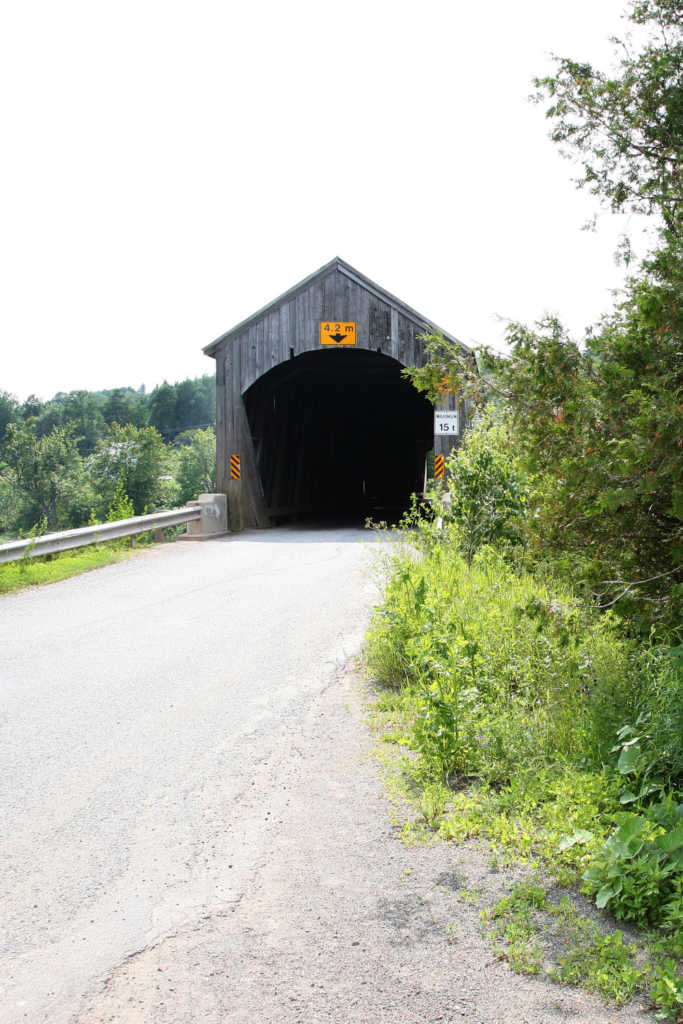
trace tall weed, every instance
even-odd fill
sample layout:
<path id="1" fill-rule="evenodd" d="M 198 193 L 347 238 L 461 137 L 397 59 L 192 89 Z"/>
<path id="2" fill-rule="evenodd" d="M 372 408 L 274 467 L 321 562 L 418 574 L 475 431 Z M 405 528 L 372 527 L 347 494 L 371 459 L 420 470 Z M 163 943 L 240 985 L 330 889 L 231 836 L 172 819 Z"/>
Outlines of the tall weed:
<path id="1" fill-rule="evenodd" d="M 671 773 L 682 766 L 678 702 L 683 686 L 664 651 L 643 651 L 625 635 L 616 615 L 599 615 L 578 603 L 572 593 L 558 584 L 551 587 L 531 574 L 515 570 L 500 551 L 487 546 L 478 552 L 471 567 L 446 535 L 439 544 L 422 535 L 414 545 L 409 538 L 386 554 L 384 600 L 374 618 L 366 643 L 367 662 L 374 677 L 386 686 L 402 689 L 412 709 L 411 744 L 430 762 L 447 774 L 479 773 L 490 781 L 505 781 L 511 774 L 534 763 L 570 762 L 583 769 L 597 769 L 608 763 L 618 728 L 637 719 L 646 704 L 657 720 L 657 740 L 650 728 L 650 742 L 659 747 L 665 735 Z"/>

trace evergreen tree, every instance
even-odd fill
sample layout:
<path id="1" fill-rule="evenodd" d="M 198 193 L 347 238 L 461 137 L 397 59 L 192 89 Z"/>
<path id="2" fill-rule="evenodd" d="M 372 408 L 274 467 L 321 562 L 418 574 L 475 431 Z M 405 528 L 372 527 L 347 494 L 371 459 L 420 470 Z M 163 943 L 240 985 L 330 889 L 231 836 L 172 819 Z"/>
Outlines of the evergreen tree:
<path id="1" fill-rule="evenodd" d="M 129 422 L 128 415 L 128 403 L 124 389 L 120 388 L 115 388 L 111 393 L 104 406 L 103 412 L 104 418 L 109 425 L 115 422 L 120 426 L 124 426 Z"/>
<path id="2" fill-rule="evenodd" d="M 172 430 L 176 425 L 177 391 L 165 381 L 162 385 L 153 392 L 150 403 L 150 424 L 159 431 L 164 433 Z"/>
<path id="3" fill-rule="evenodd" d="M 0 391 L 0 444 L 4 437 L 6 428 L 9 423 L 15 421 L 19 414 L 19 404 L 15 396 L 6 391 Z"/>

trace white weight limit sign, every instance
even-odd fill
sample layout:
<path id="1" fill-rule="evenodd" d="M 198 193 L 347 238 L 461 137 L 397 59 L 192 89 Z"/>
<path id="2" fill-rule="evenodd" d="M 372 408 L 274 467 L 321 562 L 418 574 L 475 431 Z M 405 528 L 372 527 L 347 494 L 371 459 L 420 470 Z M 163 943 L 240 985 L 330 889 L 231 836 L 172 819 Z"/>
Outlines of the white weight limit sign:
<path id="1" fill-rule="evenodd" d="M 434 433 L 437 435 L 453 435 L 459 433 L 459 411 L 435 411 L 434 418 Z"/>

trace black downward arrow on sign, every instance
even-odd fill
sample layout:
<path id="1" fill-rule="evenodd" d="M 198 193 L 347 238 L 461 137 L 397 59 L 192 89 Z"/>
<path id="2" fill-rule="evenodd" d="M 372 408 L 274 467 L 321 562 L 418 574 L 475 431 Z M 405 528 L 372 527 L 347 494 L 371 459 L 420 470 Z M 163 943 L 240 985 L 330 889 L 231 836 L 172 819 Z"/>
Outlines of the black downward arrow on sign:
<path id="1" fill-rule="evenodd" d="M 330 335 L 331 340 L 336 341 L 334 342 L 339 343 L 348 335 L 344 334 L 337 333 L 333 335 Z"/>

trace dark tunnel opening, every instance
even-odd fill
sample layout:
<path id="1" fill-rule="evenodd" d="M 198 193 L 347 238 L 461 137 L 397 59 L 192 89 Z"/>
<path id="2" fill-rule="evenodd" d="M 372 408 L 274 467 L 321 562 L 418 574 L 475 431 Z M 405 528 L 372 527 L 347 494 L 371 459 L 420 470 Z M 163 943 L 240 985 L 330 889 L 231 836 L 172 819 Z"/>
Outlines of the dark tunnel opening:
<path id="1" fill-rule="evenodd" d="M 395 523 L 410 506 L 411 494 L 423 492 L 426 453 L 433 448 L 433 410 L 429 401 L 401 376 L 402 364 L 387 356 L 362 350 L 309 351 L 281 364 L 257 380 L 246 392 L 244 398 L 267 508 L 280 524 L 293 518 L 366 517 Z"/>

